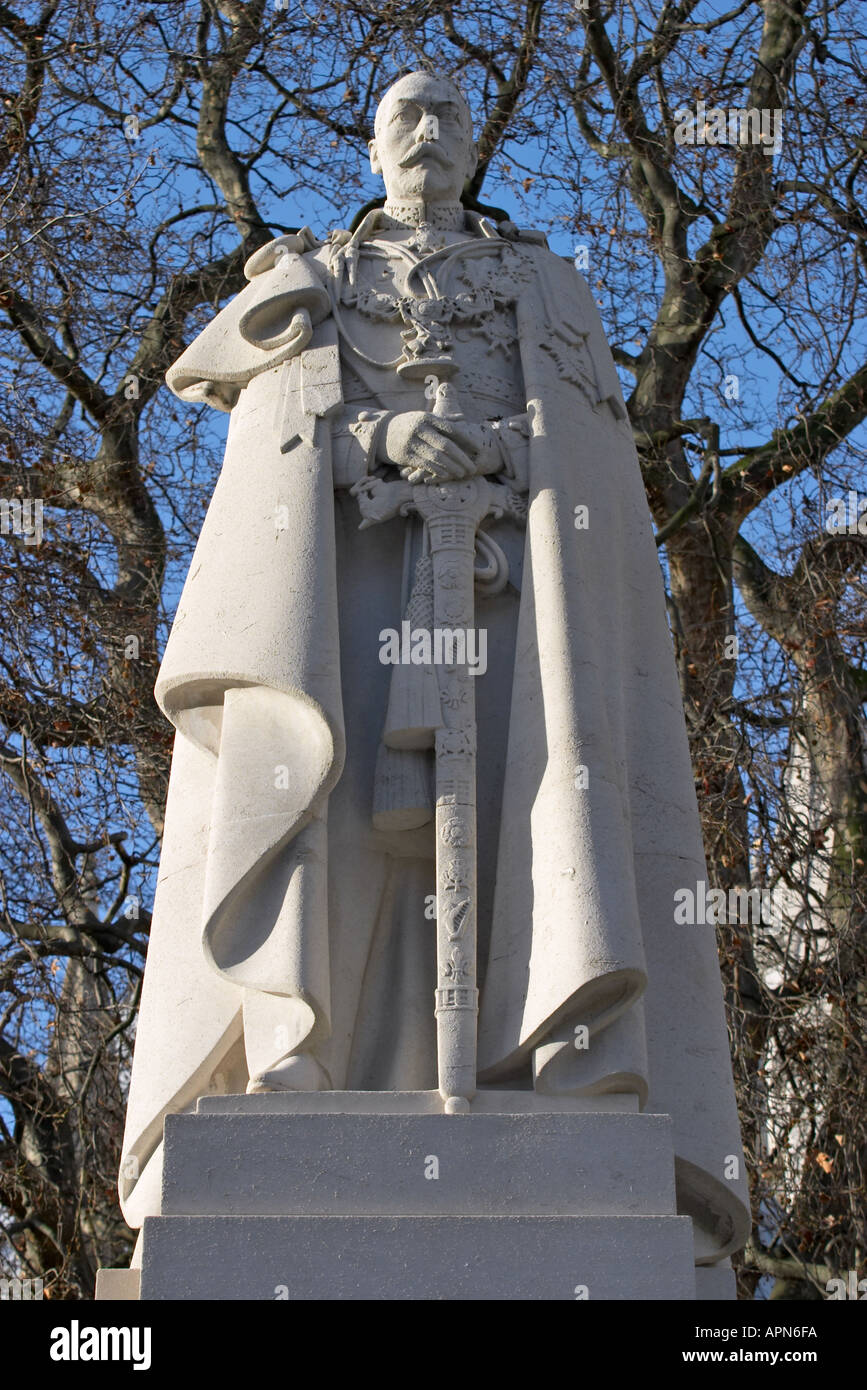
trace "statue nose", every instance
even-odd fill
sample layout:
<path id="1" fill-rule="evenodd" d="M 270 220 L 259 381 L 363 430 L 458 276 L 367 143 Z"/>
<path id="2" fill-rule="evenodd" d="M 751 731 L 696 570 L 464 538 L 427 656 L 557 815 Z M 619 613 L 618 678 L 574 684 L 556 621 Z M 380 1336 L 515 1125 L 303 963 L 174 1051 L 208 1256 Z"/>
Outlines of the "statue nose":
<path id="1" fill-rule="evenodd" d="M 414 133 L 414 143 L 419 144 L 438 140 L 439 124 L 436 115 L 429 113 L 422 113 Z"/>

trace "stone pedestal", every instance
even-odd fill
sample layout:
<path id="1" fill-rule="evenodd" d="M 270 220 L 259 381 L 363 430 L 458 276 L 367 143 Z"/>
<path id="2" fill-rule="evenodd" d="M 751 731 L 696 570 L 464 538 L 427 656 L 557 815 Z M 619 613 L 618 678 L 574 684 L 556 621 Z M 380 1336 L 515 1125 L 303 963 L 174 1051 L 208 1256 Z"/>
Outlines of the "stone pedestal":
<path id="1" fill-rule="evenodd" d="M 327 1093 L 204 1097 L 195 1112 L 166 1119 L 162 1213 L 144 1221 L 140 1293 L 142 1300 L 405 1299 L 692 1300 L 696 1293 L 691 1220 L 676 1214 L 670 1118 L 636 1113 L 632 1097 L 609 1097 L 602 1101 L 555 1100 L 524 1092 L 483 1091 L 467 1115 L 443 1115 L 437 1093 Z"/>

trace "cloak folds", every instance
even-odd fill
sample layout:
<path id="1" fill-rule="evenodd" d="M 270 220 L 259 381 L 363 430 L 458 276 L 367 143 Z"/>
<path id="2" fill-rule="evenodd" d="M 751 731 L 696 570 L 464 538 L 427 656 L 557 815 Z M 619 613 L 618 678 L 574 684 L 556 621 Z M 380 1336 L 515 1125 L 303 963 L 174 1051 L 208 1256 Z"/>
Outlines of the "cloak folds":
<path id="1" fill-rule="evenodd" d="M 648 509 L 616 375 L 590 290 L 574 269 L 540 246 L 517 243 L 525 273 L 516 312 L 530 427 L 529 504 L 489 955 L 481 979 L 480 1084 L 505 1084 L 532 1066 L 538 1090 L 589 1095 L 631 1089 L 650 1110 L 673 1115 L 680 1208 L 695 1219 L 699 1262 L 713 1262 L 741 1243 L 748 1225 L 743 1178 L 728 1180 L 733 1156 L 743 1168 L 713 929 L 674 925 L 674 892 L 706 877 L 685 728 Z M 234 406 L 222 472 L 200 537 L 159 676 L 156 698 L 177 729 L 166 829 L 128 1108 L 122 1200 L 131 1225 L 153 1209 L 153 1165 L 165 1113 L 191 1106 L 221 1070 L 223 1088 L 244 1087 L 239 1052 L 242 990 L 283 997 L 293 1046 L 314 1045 L 330 1031 L 327 868 L 329 795 L 340 777 L 344 757 L 330 419 L 342 407 L 336 331 L 317 294 L 326 273 L 314 254 L 295 253 L 260 273 L 191 345 L 168 376 L 183 397 Z M 589 1029 L 590 1048 L 575 1049 L 577 1026 Z M 579 507 L 588 507 L 587 526 L 576 525 Z"/>

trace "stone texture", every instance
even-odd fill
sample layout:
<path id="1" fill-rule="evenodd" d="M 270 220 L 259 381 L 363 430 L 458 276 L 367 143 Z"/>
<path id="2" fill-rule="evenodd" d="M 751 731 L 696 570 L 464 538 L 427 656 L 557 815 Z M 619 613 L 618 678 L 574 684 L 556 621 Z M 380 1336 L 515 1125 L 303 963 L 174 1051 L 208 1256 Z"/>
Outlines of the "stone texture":
<path id="1" fill-rule="evenodd" d="M 120 1268 L 112 1269 L 97 1270 L 95 1296 L 96 1301 L 138 1301 L 140 1297 L 140 1270 L 136 1268 L 124 1269 Z"/>
<path id="2" fill-rule="evenodd" d="M 691 1222 L 680 1217 L 161 1217 L 144 1221 L 143 1300 L 409 1300 L 575 1300 L 577 1288 L 585 1287 L 590 1300 L 690 1300 L 694 1298 Z"/>
<path id="3" fill-rule="evenodd" d="M 701 1266 L 696 1268 L 696 1299 L 706 1301 L 735 1301 L 737 1295 L 735 1274 L 730 1262 L 726 1260 L 715 1266 Z"/>
<path id="4" fill-rule="evenodd" d="M 675 1213 L 674 1172 L 670 1119 L 661 1115 L 561 1114 L 540 1115 L 218 1115 L 167 1117 L 162 1215 L 466 1215 L 658 1215 Z"/>
<path id="5" fill-rule="evenodd" d="M 198 1100 L 196 1114 L 243 1114 L 248 1115 L 275 1114 L 389 1114 L 438 1115 L 443 1113 L 443 1101 L 438 1091 L 394 1091 L 277 1092 L 254 1095 L 205 1095 Z M 620 1113 L 624 1114 L 639 1113 L 638 1096 L 629 1093 L 589 1097 L 556 1096 L 539 1094 L 534 1091 L 490 1088 L 478 1091 L 471 1104 L 472 1114 Z"/>

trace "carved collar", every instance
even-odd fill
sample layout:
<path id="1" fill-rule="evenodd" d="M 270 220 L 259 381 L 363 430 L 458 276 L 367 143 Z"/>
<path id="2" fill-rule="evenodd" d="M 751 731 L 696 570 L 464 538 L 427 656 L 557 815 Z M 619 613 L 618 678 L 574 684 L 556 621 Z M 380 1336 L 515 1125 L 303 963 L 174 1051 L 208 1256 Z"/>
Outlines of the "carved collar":
<path id="1" fill-rule="evenodd" d="M 378 224 L 380 229 L 396 229 L 400 227 L 418 227 L 423 225 L 434 231 L 463 231 L 465 226 L 465 209 L 461 203 L 444 202 L 427 204 L 419 202 L 388 200 L 380 211 Z"/>

